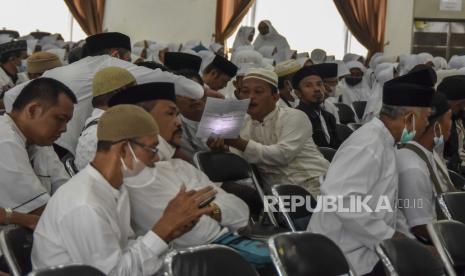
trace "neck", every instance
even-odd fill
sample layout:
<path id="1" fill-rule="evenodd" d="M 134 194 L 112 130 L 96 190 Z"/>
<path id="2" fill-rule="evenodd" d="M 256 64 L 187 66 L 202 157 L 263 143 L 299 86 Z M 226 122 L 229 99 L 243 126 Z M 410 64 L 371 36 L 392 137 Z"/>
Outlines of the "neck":
<path id="1" fill-rule="evenodd" d="M 430 130 L 428 130 L 416 141 L 428 150 L 432 152 L 434 147 L 434 143 L 433 141 L 434 135 L 434 131 Z"/>
<path id="2" fill-rule="evenodd" d="M 288 101 L 292 101 L 293 102 L 295 100 L 290 93 L 290 91 L 286 89 L 282 89 L 278 92 L 280 93 L 280 97 Z"/>
<path id="3" fill-rule="evenodd" d="M 91 163 L 92 166 L 111 184 L 115 189 L 119 189 L 123 183 L 123 178 L 121 168 L 121 163 L 120 158 L 116 155 L 111 153 L 111 150 L 107 152 L 97 152 L 94 159 Z"/>
<path id="4" fill-rule="evenodd" d="M 252 116 L 251 114 L 251 118 L 256 121 L 261 122 L 263 122 L 264 118 L 266 117 L 278 107 L 275 106 L 274 108 L 265 114 L 260 116 Z"/>
<path id="5" fill-rule="evenodd" d="M 403 129 L 398 127 L 396 122 L 389 118 L 385 116 L 380 116 L 380 119 L 389 131 L 394 138 L 395 142 L 397 143 L 399 142 L 402 135 L 402 133 Z"/>
<path id="6" fill-rule="evenodd" d="M 16 126 L 26 138 L 26 145 L 31 145 L 32 143 L 30 139 L 27 137 L 32 137 L 30 132 L 27 130 L 29 129 L 27 126 L 20 117 L 21 114 L 16 111 L 12 111 L 12 112 L 8 114 L 15 124 Z"/>
<path id="7" fill-rule="evenodd" d="M 11 76 L 16 76 L 17 74 L 17 70 L 16 66 L 13 65 L 9 63 L 5 63 L 7 64 L 2 64 L 1 66 L 6 73 Z"/>

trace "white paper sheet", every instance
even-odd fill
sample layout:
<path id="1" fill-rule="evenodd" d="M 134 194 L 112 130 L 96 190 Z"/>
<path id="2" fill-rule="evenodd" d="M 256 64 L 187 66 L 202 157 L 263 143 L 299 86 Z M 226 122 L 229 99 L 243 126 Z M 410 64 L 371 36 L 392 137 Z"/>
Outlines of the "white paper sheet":
<path id="1" fill-rule="evenodd" d="M 245 119 L 246 112 L 248 108 L 250 100 L 227 100 L 208 97 L 206 104 L 196 135 L 198 138 L 221 137 L 227 139 L 231 139 L 238 138 Z"/>

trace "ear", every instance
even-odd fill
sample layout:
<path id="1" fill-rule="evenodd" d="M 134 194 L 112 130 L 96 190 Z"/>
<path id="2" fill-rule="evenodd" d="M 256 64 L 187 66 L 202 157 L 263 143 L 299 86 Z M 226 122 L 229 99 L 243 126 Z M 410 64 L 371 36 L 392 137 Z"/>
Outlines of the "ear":
<path id="1" fill-rule="evenodd" d="M 233 86 L 237 89 L 238 88 L 237 85 L 237 81 L 235 80 L 232 81 Z"/>
<path id="2" fill-rule="evenodd" d="M 120 56 L 117 50 L 112 50 L 112 52 L 110 54 L 111 57 L 118 58 L 119 60 Z"/>
<path id="3" fill-rule="evenodd" d="M 42 115 L 44 110 L 42 106 L 37 102 L 32 102 L 28 104 L 27 104 L 25 108 L 24 107 L 24 112 L 27 118 L 30 119 L 34 119 Z"/>
<path id="4" fill-rule="evenodd" d="M 294 93 L 296 94 L 300 101 L 302 98 L 302 94 L 300 90 L 296 89 L 294 89 Z"/>
<path id="5" fill-rule="evenodd" d="M 121 154 L 121 157 L 124 159 L 126 156 L 128 152 L 128 143 L 127 141 L 123 141 L 119 143 L 117 143 L 121 145 L 118 145 L 117 150 L 119 150 Z"/>

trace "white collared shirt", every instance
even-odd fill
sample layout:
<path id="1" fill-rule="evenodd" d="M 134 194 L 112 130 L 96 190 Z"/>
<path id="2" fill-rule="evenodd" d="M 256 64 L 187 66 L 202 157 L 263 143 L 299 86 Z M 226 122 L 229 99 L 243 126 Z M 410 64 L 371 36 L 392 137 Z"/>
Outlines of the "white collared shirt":
<path id="1" fill-rule="evenodd" d="M 197 83 L 181 76 L 159 70 L 153 70 L 140 66 L 106 55 L 100 56 L 89 56 L 71 64 L 46 71 L 42 76 L 45 77 L 53 78 L 62 82 L 66 85 L 73 91 L 77 98 L 78 102 L 74 107 L 73 119 L 67 124 L 67 130 L 55 143 L 68 150 L 74 155 L 80 134 L 84 127 L 86 120 L 91 116 L 92 110 L 91 99 L 92 101 L 92 81 L 95 73 L 106 67 L 115 66 L 126 69 L 134 76 L 138 84 L 161 81 L 166 82 L 174 82 L 177 95 L 188 95 L 192 98 L 201 98 L 204 94 L 203 88 Z M 8 113 L 14 101 L 22 89 L 28 82 L 9 90 L 5 95 L 5 107 Z"/>
<path id="2" fill-rule="evenodd" d="M 306 188 L 310 189 L 312 193 L 319 194 L 319 187 L 308 187 L 308 182 L 317 179 L 326 173 L 329 163 L 322 155 L 319 151 L 312 138 L 312 126 L 306 114 L 299 110 L 288 108 L 282 108 L 278 106 L 264 118 L 263 122 L 253 121 L 249 115 L 246 116 L 245 123 L 240 134 L 242 139 L 249 140 L 244 153 L 230 147 L 231 151 L 243 157 L 251 164 L 256 164 L 263 179 L 270 187 L 275 184 L 293 184 L 302 185 Z"/>
<path id="3" fill-rule="evenodd" d="M 170 200 L 176 196 L 180 189 L 182 184 L 186 185 L 187 190 L 198 190 L 209 185 L 215 186 L 208 178 L 205 174 L 190 164 L 180 159 L 172 159 L 168 161 L 157 162 L 155 168 L 147 168 L 139 175 L 126 179 L 125 184 L 129 193 L 132 213 L 131 214 L 133 227 L 137 234 L 142 234 L 152 227 L 152 221 L 157 221 L 162 215 Z M 240 199 L 232 194 L 226 193 L 221 188 L 216 187 L 217 193 L 214 202 L 221 210 L 221 223 L 220 223 L 208 216 L 202 216 L 197 224 L 191 231 L 172 241 L 173 247 L 183 248 L 191 246 L 207 244 L 213 241 L 229 231 L 233 232 L 242 227 L 247 225 L 249 217 L 249 210 L 246 204 Z"/>
<path id="4" fill-rule="evenodd" d="M 130 208 L 128 194 L 123 183 L 119 190 L 112 187 L 99 172 L 89 165 L 59 189 L 50 200 L 34 232 L 34 239 L 31 258 L 34 269 L 38 269 L 53 266 L 80 263 L 96 267 L 107 275 L 152 275 L 163 265 L 161 256 L 167 248 L 167 244 L 152 231 L 148 231 L 145 235 L 135 240 L 129 239 L 133 234 L 130 225 Z"/>
<path id="5" fill-rule="evenodd" d="M 397 198 L 398 173 L 396 166 L 394 138 L 379 118 L 375 118 L 358 130 L 343 143 L 337 152 L 331 164 L 321 187 L 322 196 L 341 196 L 345 203 L 352 196 L 372 196 L 367 205 L 375 211 L 381 196 L 386 196 L 394 212 L 383 210 L 379 212 L 315 212 L 310 221 L 308 230 L 312 232 L 326 235 L 338 245 L 344 253 L 359 275 L 370 273 L 378 260 L 374 249 L 382 240 L 391 238 L 396 230 L 396 217 L 395 202 Z M 343 206 L 349 206 L 347 202 Z"/>
<path id="6" fill-rule="evenodd" d="M 92 161 L 95 155 L 97 147 L 97 124 L 89 125 L 93 122 L 99 119 L 103 114 L 104 110 L 96 108 L 92 111 L 91 117 L 88 118 L 85 123 L 84 128 L 78 140 L 76 151 L 75 164 L 78 170 L 82 170 L 86 166 Z"/>

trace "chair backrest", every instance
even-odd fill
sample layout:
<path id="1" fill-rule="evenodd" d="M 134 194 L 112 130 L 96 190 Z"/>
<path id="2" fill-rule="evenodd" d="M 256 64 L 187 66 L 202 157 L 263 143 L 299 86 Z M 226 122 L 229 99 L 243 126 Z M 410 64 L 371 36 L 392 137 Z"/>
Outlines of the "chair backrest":
<path id="1" fill-rule="evenodd" d="M 348 126 L 340 124 L 337 124 L 336 127 L 336 133 L 338 137 L 341 142 L 341 143 L 347 139 L 353 132 L 353 130 L 348 127 Z"/>
<path id="2" fill-rule="evenodd" d="M 352 104 L 353 107 L 358 118 L 361 120 L 364 114 L 367 103 L 367 101 L 354 101 Z"/>
<path id="3" fill-rule="evenodd" d="M 33 239 L 33 235 L 32 231 L 22 227 L 14 227 L 16 228 L 6 227 L 0 234 L 0 248 L 3 253 L 8 266 L 13 276 L 24 275 L 28 273 L 32 270 L 31 258 L 31 254 Z"/>
<path id="4" fill-rule="evenodd" d="M 381 260 L 388 275 L 411 275 L 434 276 L 441 276 L 446 275 L 444 266 L 441 261 L 430 253 L 423 244 L 413 239 L 406 238 L 402 239 L 389 239 L 382 242 L 377 246 L 376 251 Z"/>
<path id="5" fill-rule="evenodd" d="M 355 114 L 351 107 L 343 103 L 335 103 L 338 109 L 338 113 L 340 121 L 343 124 L 354 123 L 356 122 L 355 118 Z"/>
<path id="6" fill-rule="evenodd" d="M 451 221 L 438 221 L 427 226 L 428 232 L 434 245 L 437 249 L 440 256 L 447 270 L 449 275 L 458 272 L 457 275 L 464 275 L 465 269 L 465 224 L 457 221 L 449 220 Z"/>
<path id="7" fill-rule="evenodd" d="M 340 248 L 332 241 L 324 235 L 307 232 L 295 232 L 291 233 L 277 234 L 269 239 L 269 246 L 272 259 L 280 275 L 301 276 L 323 275 L 327 276 L 346 275 L 355 275 L 355 274 Z"/>
<path id="8" fill-rule="evenodd" d="M 83 275 L 90 276 L 105 276 L 105 274 L 96 268 L 88 265 L 81 265 L 76 264 L 72 265 L 65 265 L 54 267 L 47 268 L 34 271 L 28 274 L 28 276 L 64 276 L 62 275 L 71 276 L 79 276 Z"/>
<path id="9" fill-rule="evenodd" d="M 310 206 L 315 209 L 317 202 L 308 191 L 301 186 L 289 184 L 283 185 L 274 185 L 272 188 L 272 192 L 275 197 L 279 197 L 286 196 L 286 200 L 291 203 L 294 202 L 292 198 L 293 196 L 299 197 L 298 201 L 303 204 L 299 206 L 294 206 L 295 210 L 291 209 L 291 212 L 287 212 L 284 210 L 278 210 L 283 216 L 290 230 L 294 231 L 299 231 L 306 230 L 311 217 L 312 213 L 307 207 L 307 201 L 310 201 Z M 295 202 L 298 202 L 296 197 Z M 280 207 L 276 206 L 277 210 Z M 288 207 L 293 209 L 293 206 Z M 304 200 L 303 202 L 300 200 Z"/>
<path id="10" fill-rule="evenodd" d="M 438 196 L 437 199 L 442 212 L 448 220 L 453 220 L 459 221 L 465 224 L 465 192 L 451 192 L 449 193 L 444 193 Z"/>
<path id="11" fill-rule="evenodd" d="M 465 187 L 465 177 L 464 177 L 456 172 L 451 170 L 448 170 L 449 176 L 452 182 L 456 189 L 463 191 Z"/>
<path id="12" fill-rule="evenodd" d="M 180 250 L 175 250 L 171 252 L 166 256 L 163 267 L 165 275 L 172 276 L 182 276 L 186 275 L 195 276 L 216 276 L 220 275 L 225 276 L 233 276 L 237 275 L 246 276 L 256 276 L 258 275 L 253 266 L 249 263 L 237 252 L 231 248 L 220 245 L 204 245 Z"/>
<path id="13" fill-rule="evenodd" d="M 78 173 L 78 170 L 74 162 L 75 159 L 73 155 L 69 153 L 62 158 L 62 162 L 64 165 L 65 169 L 71 177 Z"/>
<path id="14" fill-rule="evenodd" d="M 216 182 L 233 181 L 251 178 L 251 168 L 248 162 L 239 156 L 235 154 L 227 152 L 197 152 L 194 156 L 194 162 L 196 166 L 208 176 L 211 181 Z"/>
<path id="15" fill-rule="evenodd" d="M 323 156 L 327 161 L 331 162 L 337 151 L 335 149 L 327 147 L 319 147 L 319 151 L 321 152 Z"/>
<path id="16" fill-rule="evenodd" d="M 362 126 L 364 125 L 360 123 L 350 123 L 346 125 L 353 131 L 355 131 Z"/>

